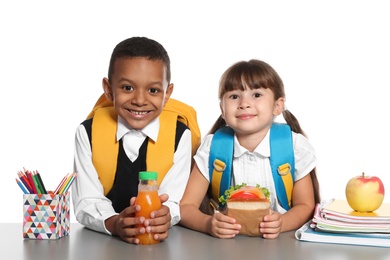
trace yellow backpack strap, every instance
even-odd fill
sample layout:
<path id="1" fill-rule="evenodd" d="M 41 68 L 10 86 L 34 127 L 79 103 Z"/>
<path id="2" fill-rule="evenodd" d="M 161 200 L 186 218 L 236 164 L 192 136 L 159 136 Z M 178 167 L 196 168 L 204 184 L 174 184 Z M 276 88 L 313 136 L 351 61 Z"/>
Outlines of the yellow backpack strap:
<path id="1" fill-rule="evenodd" d="M 195 154 L 200 144 L 200 130 L 198 125 L 196 112 L 194 108 L 178 100 L 170 98 L 165 105 L 160 117 L 160 128 L 157 143 L 149 140 L 147 152 L 147 167 L 148 171 L 158 171 L 158 183 L 160 184 L 162 180 L 173 164 L 174 150 L 175 141 L 177 120 L 188 126 L 191 132 L 192 148 L 192 156 Z"/>
<path id="2" fill-rule="evenodd" d="M 293 177 L 291 173 L 291 165 L 288 163 L 287 163 L 280 165 L 278 168 L 278 172 L 281 177 L 282 181 L 284 185 L 285 191 L 286 189 L 286 194 L 289 207 L 291 207 L 292 196 L 293 186 Z"/>
<path id="3" fill-rule="evenodd" d="M 213 202 L 212 206 L 215 206 L 219 204 L 219 197 L 221 196 L 220 192 L 220 188 L 221 184 L 222 176 L 226 168 L 226 164 L 222 161 L 218 159 L 215 159 L 213 165 L 212 179 L 209 181 L 211 181 L 212 195 Z"/>
<path id="4" fill-rule="evenodd" d="M 101 183 L 104 189 L 104 194 L 107 194 L 113 185 L 115 178 L 119 145 L 116 140 L 117 122 L 117 114 L 113 106 L 108 107 L 103 107 L 94 111 L 94 115 L 91 133 L 92 133 L 92 138 L 91 142 L 92 148 L 92 161 L 98 174 Z"/>
<path id="5" fill-rule="evenodd" d="M 148 171 L 154 171 L 158 173 L 158 177 L 157 181 L 160 186 L 162 181 L 166 174 L 173 165 L 174 149 L 176 130 L 177 119 L 178 115 L 173 112 L 163 110 L 160 116 L 160 128 L 156 143 L 149 139 L 147 148 L 146 163 L 146 167 Z"/>
<path id="6" fill-rule="evenodd" d="M 197 120 L 197 117 L 196 110 L 192 107 L 182 102 L 172 98 L 170 98 L 166 104 L 164 108 L 164 111 L 169 111 L 173 112 L 177 114 L 177 120 L 181 121 L 183 123 L 188 126 L 191 132 L 192 146 L 192 155 L 196 155 L 195 154 L 200 144 L 201 139 L 201 135 Z"/>

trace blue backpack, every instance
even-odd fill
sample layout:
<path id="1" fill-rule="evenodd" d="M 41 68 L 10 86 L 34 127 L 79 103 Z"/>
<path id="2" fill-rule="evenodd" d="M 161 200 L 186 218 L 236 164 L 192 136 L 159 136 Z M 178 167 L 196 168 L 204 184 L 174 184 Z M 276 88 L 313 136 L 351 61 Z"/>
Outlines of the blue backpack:
<path id="1" fill-rule="evenodd" d="M 291 206 L 291 200 L 295 168 L 294 154 L 291 129 L 288 124 L 277 123 L 273 123 L 270 132 L 270 162 L 278 200 L 284 209 L 289 210 Z M 224 196 L 225 191 L 230 188 L 231 184 L 232 168 L 234 141 L 234 131 L 229 127 L 224 127 L 217 130 L 214 134 L 211 144 L 209 162 L 209 170 L 212 198 L 215 204 L 219 202 L 219 197 Z"/>

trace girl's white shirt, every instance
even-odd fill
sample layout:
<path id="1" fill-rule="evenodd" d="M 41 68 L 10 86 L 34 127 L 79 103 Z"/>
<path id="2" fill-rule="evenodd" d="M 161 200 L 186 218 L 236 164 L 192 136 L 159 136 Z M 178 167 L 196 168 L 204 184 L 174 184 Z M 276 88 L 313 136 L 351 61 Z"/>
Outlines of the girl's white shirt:
<path id="1" fill-rule="evenodd" d="M 275 187 L 269 159 L 270 155 L 270 145 L 269 130 L 267 134 L 253 152 L 248 151 L 248 150 L 240 145 L 236 136 L 234 136 L 234 150 L 232 186 L 239 184 L 245 183 L 248 185 L 254 186 L 258 184 L 262 187 L 266 187 L 270 192 L 271 209 L 282 213 L 286 212 L 278 202 L 276 195 Z M 317 166 L 318 161 L 314 149 L 306 137 L 301 134 L 293 133 L 292 132 L 295 162 L 295 175 L 294 182 L 299 180 L 311 172 L 312 169 Z M 210 147 L 213 135 L 214 134 L 208 134 L 203 140 L 194 158 L 197 165 L 200 171 L 206 179 L 210 182 L 209 173 L 209 161 Z"/>

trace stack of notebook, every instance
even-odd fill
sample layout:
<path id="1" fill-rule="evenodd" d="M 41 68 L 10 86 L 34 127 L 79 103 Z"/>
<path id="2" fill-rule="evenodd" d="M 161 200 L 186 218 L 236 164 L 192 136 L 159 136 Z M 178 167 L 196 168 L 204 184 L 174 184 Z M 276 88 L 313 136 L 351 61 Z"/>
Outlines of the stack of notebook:
<path id="1" fill-rule="evenodd" d="M 297 230 L 295 235 L 298 240 L 316 242 L 360 245 L 390 247 L 390 204 L 383 203 L 379 209 L 373 212 L 365 213 L 359 213 L 350 208 L 346 200 L 332 200 L 323 205 L 318 204 L 313 217 L 311 221 L 307 223 Z"/>

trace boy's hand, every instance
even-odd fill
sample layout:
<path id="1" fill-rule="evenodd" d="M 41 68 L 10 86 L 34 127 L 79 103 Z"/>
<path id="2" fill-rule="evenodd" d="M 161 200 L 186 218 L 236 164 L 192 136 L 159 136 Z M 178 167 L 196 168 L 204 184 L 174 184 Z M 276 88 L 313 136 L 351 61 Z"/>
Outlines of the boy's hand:
<path id="1" fill-rule="evenodd" d="M 265 216 L 264 216 L 263 220 L 260 224 L 260 231 L 263 235 L 264 238 L 271 239 L 276 238 L 279 236 L 281 229 L 282 225 L 282 221 L 281 214 L 277 212 L 270 210 L 270 214 Z"/>
<path id="2" fill-rule="evenodd" d="M 151 218 L 147 219 L 143 217 L 135 217 L 135 213 L 140 210 L 140 206 L 135 204 L 135 196 L 130 201 L 130 206 L 124 209 L 120 214 L 107 219 L 105 224 L 107 229 L 114 235 L 116 235 L 126 242 L 134 244 L 139 244 L 139 240 L 134 237 L 138 234 L 142 234 L 146 232 L 151 232 L 156 233 L 153 237 L 157 240 L 165 240 L 168 236 L 168 230 L 170 227 L 171 215 L 168 207 L 163 205 L 161 209 L 151 212 Z M 163 203 L 168 200 L 168 195 L 163 193 L 160 197 L 161 203 Z M 135 225 L 138 224 L 143 224 L 147 227 L 136 228 Z"/>
<path id="3" fill-rule="evenodd" d="M 135 228 L 135 224 L 141 224 L 145 221 L 145 217 L 136 218 L 135 213 L 140 210 L 140 206 L 135 204 L 135 197 L 130 200 L 130 206 L 126 208 L 118 215 L 111 218 L 106 221 L 106 228 L 107 226 L 107 221 L 114 222 L 114 230 L 112 233 L 119 236 L 123 240 L 129 243 L 135 244 L 139 244 L 139 240 L 135 238 L 135 235 L 147 232 L 146 231 L 145 228 Z"/>
<path id="4" fill-rule="evenodd" d="M 209 225 L 209 232 L 212 236 L 220 238 L 232 238 L 236 236 L 239 232 L 241 228 L 241 225 L 235 223 L 236 221 L 234 218 L 227 216 L 224 214 L 217 212 L 211 217 L 210 216 Z"/>

